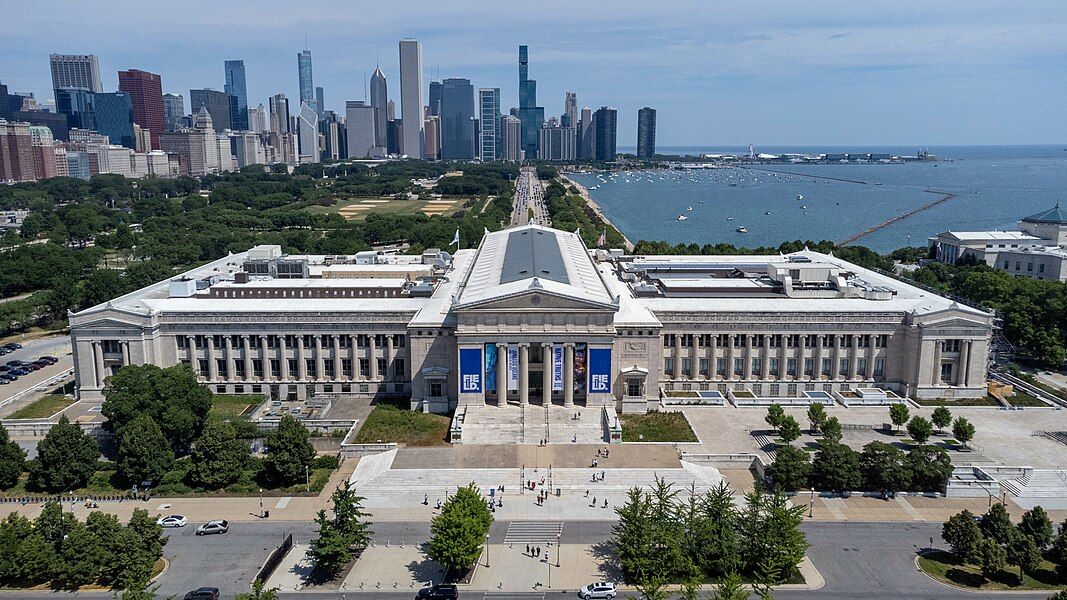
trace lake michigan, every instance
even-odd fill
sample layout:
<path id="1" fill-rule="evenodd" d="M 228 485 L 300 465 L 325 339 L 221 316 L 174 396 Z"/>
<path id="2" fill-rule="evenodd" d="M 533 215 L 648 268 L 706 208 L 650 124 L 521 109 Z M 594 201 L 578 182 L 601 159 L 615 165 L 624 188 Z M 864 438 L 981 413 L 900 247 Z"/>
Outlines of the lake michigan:
<path id="1" fill-rule="evenodd" d="M 946 230 L 1015 229 L 1018 219 L 1067 201 L 1067 145 L 1051 146 L 964 146 L 927 148 L 942 160 L 899 164 L 770 164 L 744 168 L 727 168 L 687 171 L 650 170 L 617 172 L 614 177 L 595 173 L 567 175 L 587 188 L 610 221 L 632 240 L 664 240 L 674 243 L 728 243 L 740 246 L 775 246 L 794 239 L 842 241 L 884 221 L 924 205 L 950 192 L 957 196 L 852 242 L 884 253 L 903 246 L 925 246 L 927 237 Z M 867 152 L 915 155 L 916 147 L 761 147 L 756 152 L 779 153 Z M 657 151 L 664 154 L 743 153 L 748 149 L 735 147 L 661 147 Z M 745 227 L 749 233 L 736 232 L 737 227 Z M 853 181 L 826 180 L 822 176 Z"/>

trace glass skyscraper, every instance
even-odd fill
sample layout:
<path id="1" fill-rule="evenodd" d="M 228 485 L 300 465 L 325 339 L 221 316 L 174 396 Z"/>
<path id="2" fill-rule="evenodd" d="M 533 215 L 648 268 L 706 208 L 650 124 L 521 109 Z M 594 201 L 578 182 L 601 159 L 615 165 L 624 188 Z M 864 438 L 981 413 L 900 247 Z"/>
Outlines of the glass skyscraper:
<path id="1" fill-rule="evenodd" d="M 500 88 L 481 88 L 479 92 L 479 122 L 480 126 L 479 137 L 479 152 L 481 160 L 487 162 L 499 160 L 498 151 L 498 146 L 500 142 Z"/>
<path id="2" fill-rule="evenodd" d="M 107 135 L 112 144 L 118 144 L 132 149 L 136 147 L 133 129 L 133 108 L 129 94 L 123 92 L 93 93 L 93 118 L 96 130 L 101 134 Z"/>
<path id="3" fill-rule="evenodd" d="M 298 65 L 299 85 L 300 101 L 306 104 L 317 112 L 318 108 L 316 103 L 313 79 L 312 59 L 310 50 L 305 49 L 298 54 Z"/>
<path id="4" fill-rule="evenodd" d="M 248 130 L 248 101 L 246 87 L 246 74 L 243 60 L 228 60 L 224 62 L 225 70 L 225 92 L 233 97 L 230 101 L 231 109 L 230 121 L 232 130 Z"/>
<path id="5" fill-rule="evenodd" d="M 544 121 L 544 108 L 536 106 L 536 81 L 528 78 L 528 49 L 526 45 L 519 45 L 519 106 L 517 114 L 521 124 L 521 146 L 525 153 L 525 159 L 532 159 L 537 157 L 540 129 Z"/>
<path id="6" fill-rule="evenodd" d="M 442 142 L 441 159 L 473 159 L 475 150 L 474 133 L 475 108 L 474 103 L 474 90 L 470 80 L 461 78 L 447 78 L 442 81 L 441 112 Z"/>
<path id="7" fill-rule="evenodd" d="M 638 112 L 638 122 L 637 155 L 640 158 L 652 158 L 655 154 L 656 120 L 656 110 L 650 107 L 643 107 Z"/>

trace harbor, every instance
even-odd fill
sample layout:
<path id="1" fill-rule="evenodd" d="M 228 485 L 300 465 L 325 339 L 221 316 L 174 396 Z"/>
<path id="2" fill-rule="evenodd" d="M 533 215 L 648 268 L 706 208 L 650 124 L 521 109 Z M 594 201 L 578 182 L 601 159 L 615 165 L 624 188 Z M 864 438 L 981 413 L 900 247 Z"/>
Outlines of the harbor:
<path id="1" fill-rule="evenodd" d="M 616 228 L 623 237 L 626 251 L 632 252 L 635 246 L 633 242 L 629 239 L 624 231 L 613 224 L 603 211 L 599 205 L 590 195 L 588 190 L 584 185 L 574 180 L 568 173 L 561 176 L 564 181 L 564 186 L 574 186 L 589 207 L 606 225 L 610 225 Z"/>

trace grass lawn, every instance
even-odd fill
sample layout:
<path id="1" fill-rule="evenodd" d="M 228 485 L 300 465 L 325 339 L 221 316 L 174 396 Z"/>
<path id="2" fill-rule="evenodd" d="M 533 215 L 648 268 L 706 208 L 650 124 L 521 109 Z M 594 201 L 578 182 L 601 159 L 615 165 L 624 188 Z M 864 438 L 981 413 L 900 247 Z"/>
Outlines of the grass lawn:
<path id="1" fill-rule="evenodd" d="M 354 198 L 338 199 L 332 206 L 313 205 L 304 209 L 317 214 L 340 214 L 350 221 L 362 221 L 369 213 L 384 214 L 411 214 L 422 213 L 424 208 L 446 208 L 439 214 L 449 215 L 454 212 L 461 209 L 465 198 L 434 198 L 443 202 L 430 203 L 423 200 L 397 200 L 389 197 L 375 198 L 352 197 Z M 370 207 L 362 210 L 343 209 L 356 205 Z M 388 202 L 363 202 L 366 200 L 388 200 Z M 446 205 L 445 200 L 454 201 Z M 433 210 L 434 215 L 438 210 Z"/>
<path id="2" fill-rule="evenodd" d="M 948 407 L 958 406 L 963 407 L 990 406 L 1000 406 L 1000 403 L 994 398 L 989 396 L 978 398 L 957 398 L 953 399 L 937 398 L 915 399 L 912 401 L 921 406 L 930 406 L 935 407 L 943 404 Z"/>
<path id="3" fill-rule="evenodd" d="M 22 408 L 5 418 L 14 419 L 37 419 L 46 418 L 62 410 L 75 403 L 74 399 L 59 395 L 47 395 Z"/>
<path id="4" fill-rule="evenodd" d="M 389 405 L 379 404 L 374 407 L 356 435 L 354 443 L 395 443 L 413 446 L 433 446 L 446 445 L 450 420 L 448 416 L 406 410 Z"/>
<path id="5" fill-rule="evenodd" d="M 231 395 L 220 394 L 212 396 L 212 404 L 209 414 L 226 420 L 230 420 L 244 415 L 263 402 L 264 396 L 260 395 Z"/>
<path id="6" fill-rule="evenodd" d="M 1010 566 L 990 580 L 983 579 L 979 567 L 963 563 L 953 553 L 942 551 L 935 551 L 919 556 L 918 564 L 925 573 L 942 582 L 970 589 L 986 591 L 1023 590 L 1051 590 L 1062 589 L 1067 582 L 1059 580 L 1055 570 L 1055 565 L 1047 560 L 1043 561 L 1041 566 L 1035 573 L 1021 575 L 1018 567 Z"/>
<path id="7" fill-rule="evenodd" d="M 650 412 L 646 414 L 629 414 L 620 416 L 622 428 L 622 438 L 624 442 L 697 442 L 698 440 L 684 414 L 677 412 Z"/>
<path id="8" fill-rule="evenodd" d="M 1050 407 L 1047 403 L 1031 395 L 1021 392 L 1016 392 L 1006 400 L 1013 406 L 1030 407 Z"/>

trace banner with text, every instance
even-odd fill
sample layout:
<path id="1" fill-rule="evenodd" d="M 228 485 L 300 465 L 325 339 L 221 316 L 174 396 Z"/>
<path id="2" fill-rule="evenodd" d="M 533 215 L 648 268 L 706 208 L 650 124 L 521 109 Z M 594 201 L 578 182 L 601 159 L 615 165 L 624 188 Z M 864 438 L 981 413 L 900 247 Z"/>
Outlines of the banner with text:
<path id="1" fill-rule="evenodd" d="M 586 356 L 586 344 L 582 343 L 576 343 L 574 347 L 574 364 L 573 366 L 574 380 L 573 388 L 575 393 L 580 394 L 584 393 L 586 389 L 586 377 L 587 373 Z"/>
<path id="2" fill-rule="evenodd" d="M 611 349 L 601 348 L 590 348 L 588 352 L 589 354 L 589 393 L 611 393 Z"/>
<path id="3" fill-rule="evenodd" d="M 483 389 L 482 382 L 482 371 L 483 367 L 482 358 L 482 350 L 479 348 L 461 348 L 459 352 L 460 356 L 460 393 L 482 393 Z"/>
<path id="4" fill-rule="evenodd" d="M 564 387 L 564 346 L 557 344 L 552 346 L 552 391 L 563 391 Z"/>
<path id="5" fill-rule="evenodd" d="M 509 346 L 507 354 L 508 380 L 508 389 L 516 391 L 518 390 L 519 378 L 519 350 L 517 347 Z"/>
<path id="6" fill-rule="evenodd" d="M 496 392 L 496 372 L 498 356 L 497 355 L 497 348 L 495 344 L 485 344 L 485 369 L 484 374 L 485 388 L 487 392 Z"/>

